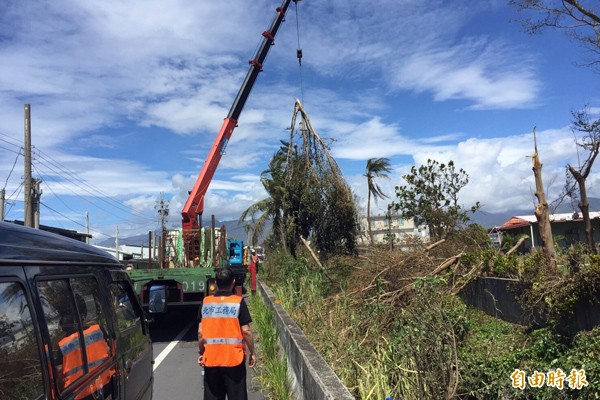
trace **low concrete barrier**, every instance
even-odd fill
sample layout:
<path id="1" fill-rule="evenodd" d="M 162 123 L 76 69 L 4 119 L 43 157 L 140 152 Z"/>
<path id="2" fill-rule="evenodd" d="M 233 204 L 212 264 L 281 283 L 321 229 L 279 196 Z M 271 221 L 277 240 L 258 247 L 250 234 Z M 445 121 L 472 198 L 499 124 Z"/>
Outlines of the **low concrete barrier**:
<path id="1" fill-rule="evenodd" d="M 466 303 L 483 311 L 488 314 L 506 321 L 536 328 L 548 326 L 547 318 L 538 312 L 530 313 L 525 313 L 517 299 L 528 286 L 519 280 L 489 277 L 479 277 L 467 285 L 459 294 Z M 572 314 L 558 322 L 554 329 L 564 334 L 574 335 L 581 331 L 588 331 L 600 324 L 600 309 L 598 305 L 600 301 L 600 293 L 596 293 L 587 297 L 583 297 L 575 304 Z"/>
<path id="2" fill-rule="evenodd" d="M 268 286 L 262 282 L 258 281 L 259 292 L 269 306 L 274 310 L 275 323 L 280 334 L 279 339 L 280 345 L 287 357 L 288 369 L 288 375 L 291 375 L 292 388 L 295 398 L 299 399 L 320 400 L 325 399 L 334 400 L 355 399 L 306 337 L 302 331 L 287 313 L 280 304 L 276 304 L 274 295 Z"/>

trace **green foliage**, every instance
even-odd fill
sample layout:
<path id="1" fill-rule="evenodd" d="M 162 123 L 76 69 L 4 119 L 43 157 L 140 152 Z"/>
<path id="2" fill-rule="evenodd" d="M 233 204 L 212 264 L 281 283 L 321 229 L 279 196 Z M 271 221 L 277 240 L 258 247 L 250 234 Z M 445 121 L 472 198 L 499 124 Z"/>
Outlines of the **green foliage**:
<path id="1" fill-rule="evenodd" d="M 512 247 L 516 245 L 519 240 L 525 236 L 526 238 L 526 235 L 520 234 L 512 235 L 507 233 L 503 233 L 502 235 L 502 239 L 501 250 L 505 252 L 509 251 Z"/>
<path id="2" fill-rule="evenodd" d="M 367 177 L 368 188 L 369 196 L 372 196 L 374 200 L 381 199 L 387 197 L 383 192 L 377 183 L 375 182 L 375 178 L 390 178 L 387 174 L 391 173 L 391 166 L 390 162 L 388 158 L 372 158 L 367 160 L 366 169 L 364 176 Z"/>
<path id="3" fill-rule="evenodd" d="M 366 169 L 364 176 L 367 178 L 368 193 L 367 210 L 367 222 L 369 234 L 370 244 L 373 245 L 373 238 L 371 229 L 370 216 L 371 196 L 376 203 L 378 200 L 387 197 L 375 181 L 375 178 L 390 178 L 387 174 L 391 172 L 391 166 L 388 158 L 372 158 L 367 160 Z"/>
<path id="4" fill-rule="evenodd" d="M 478 399 L 499 399 L 510 390 L 510 375 L 519 364 L 520 352 L 526 337 L 521 328 L 484 314 L 475 310 L 469 309 L 466 316 L 469 321 L 469 332 L 462 344 L 459 352 L 461 377 L 460 392 Z"/>
<path id="5" fill-rule="evenodd" d="M 261 173 L 261 181 L 270 197 L 253 205 L 242 214 L 241 220 L 251 217 L 254 222 L 254 214 L 261 213 L 255 224 L 254 235 L 263 230 L 266 220 L 273 219 L 273 228 L 269 236 L 270 247 L 281 246 L 295 256 L 301 236 L 311 238 L 323 257 L 342 252 L 353 253 L 356 245 L 356 236 L 358 232 L 358 224 L 356 207 L 353 201 L 350 190 L 337 168 L 323 168 L 316 162 L 318 166 L 313 165 L 313 154 L 306 146 L 298 147 L 282 141 L 280 147 L 269 163 L 269 168 Z"/>
<path id="6" fill-rule="evenodd" d="M 468 213 L 477 211 L 480 206 L 478 202 L 469 209 L 463 208 L 458 202 L 458 194 L 461 189 L 468 184 L 469 178 L 466 172 L 462 169 L 456 170 L 453 160 L 445 164 L 429 159 L 426 165 L 422 165 L 418 168 L 413 166 L 410 173 L 402 177 L 407 182 L 407 186 L 396 186 L 397 202 L 392 202 L 391 207 L 400 213 L 404 219 L 414 219 L 416 224 L 426 223 L 429 227 L 431 235 L 434 239 L 445 238 L 448 234 L 469 221 Z"/>
<path id="7" fill-rule="evenodd" d="M 290 398 L 291 392 L 287 380 L 287 359 L 279 350 L 278 338 L 279 334 L 274 322 L 274 315 L 272 310 L 268 307 L 260 296 L 253 296 L 249 298 L 248 304 L 253 318 L 253 324 L 257 336 L 256 341 L 258 345 L 260 356 L 260 361 L 258 364 L 258 375 L 263 389 L 267 389 L 272 398 L 286 400 Z"/>
<path id="8" fill-rule="evenodd" d="M 327 269 L 339 272 L 332 283 L 304 257 L 293 258 L 274 256 L 269 261 L 277 260 L 278 281 L 270 282 L 285 307 L 333 369 L 357 398 L 383 400 L 388 397 L 411 399 L 427 398 L 488 399 L 600 399 L 600 347 L 600 328 L 580 333 L 573 338 L 556 333 L 552 327 L 530 331 L 523 327 L 502 321 L 467 307 L 457 296 L 449 295 L 446 277 L 428 276 L 414 280 L 412 296 L 400 304 L 375 300 L 381 295 L 388 289 L 379 280 L 375 281 L 374 298 L 361 300 L 338 291 L 347 285 L 340 281 L 356 279 L 351 273 L 353 269 L 343 258 L 331 259 L 336 264 Z M 560 271 L 543 266 L 541 254 L 503 256 L 489 248 L 477 253 L 476 246 L 461 259 L 461 265 L 473 266 L 485 262 L 486 273 L 528 277 L 528 282 L 539 287 L 555 281 L 556 285 L 543 292 L 555 308 L 557 299 L 573 291 L 579 299 L 595 293 L 600 283 L 598 262 L 582 267 L 575 279 L 588 289 L 577 289 L 571 281 L 558 281 L 558 277 L 565 277 Z M 559 368 L 569 375 L 572 369 L 585 370 L 588 386 L 580 390 L 569 389 L 567 381 L 563 390 L 551 387 L 517 389 L 512 387 L 511 375 L 517 368 L 529 375 L 536 371 L 545 373 Z M 456 376 L 459 386 L 453 391 Z M 565 305 L 572 301 L 566 298 Z"/>

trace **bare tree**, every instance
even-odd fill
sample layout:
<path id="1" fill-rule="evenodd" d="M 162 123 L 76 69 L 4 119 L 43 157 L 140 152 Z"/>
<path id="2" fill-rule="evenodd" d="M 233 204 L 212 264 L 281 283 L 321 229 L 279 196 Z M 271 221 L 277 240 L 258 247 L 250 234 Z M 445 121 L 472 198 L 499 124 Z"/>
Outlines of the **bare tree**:
<path id="1" fill-rule="evenodd" d="M 542 164 L 539 158 L 536 136 L 536 128 L 534 127 L 533 131 L 535 152 L 532 158 L 533 164 L 532 171 L 533 169 L 536 186 L 536 190 L 535 195 L 538 201 L 538 203 L 535 208 L 535 215 L 538 222 L 543 254 L 546 259 L 549 263 L 553 263 L 553 260 L 556 255 L 555 247 L 553 241 L 552 232 L 549 214 L 549 206 L 545 195 L 542 177 Z"/>
<path id="2" fill-rule="evenodd" d="M 576 145 L 588 152 L 587 157 L 583 163 L 576 167 L 567 163 L 567 169 L 574 180 L 567 180 L 566 191 L 571 197 L 576 196 L 575 191 L 577 185 L 579 198 L 578 206 L 581 211 L 588 246 L 591 253 L 596 254 L 597 252 L 593 235 L 593 229 L 589 214 L 589 204 L 586 184 L 586 180 L 590 173 L 594 162 L 600 151 L 600 119 L 592 119 L 587 108 L 581 110 L 572 112 L 573 118 L 572 129 L 576 137 Z M 577 139 L 577 133 L 582 134 Z"/>
<path id="3" fill-rule="evenodd" d="M 585 65 L 598 69 L 600 65 L 600 18 L 597 11 L 597 1 L 587 0 L 510 0 L 510 4 L 517 6 L 519 12 L 532 11 L 540 16 L 536 18 L 526 17 L 522 22 L 527 32 L 534 34 L 548 28 L 562 30 L 569 36 L 582 45 L 590 54 Z"/>

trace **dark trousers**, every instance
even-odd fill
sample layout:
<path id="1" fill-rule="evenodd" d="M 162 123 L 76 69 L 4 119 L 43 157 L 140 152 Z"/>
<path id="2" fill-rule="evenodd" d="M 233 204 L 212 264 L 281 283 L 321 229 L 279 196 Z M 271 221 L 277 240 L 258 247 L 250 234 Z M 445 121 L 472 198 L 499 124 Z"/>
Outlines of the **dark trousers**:
<path id="1" fill-rule="evenodd" d="M 204 384 L 204 400 L 234 400 L 247 400 L 246 369 L 244 360 L 240 365 L 233 367 L 205 367 Z"/>

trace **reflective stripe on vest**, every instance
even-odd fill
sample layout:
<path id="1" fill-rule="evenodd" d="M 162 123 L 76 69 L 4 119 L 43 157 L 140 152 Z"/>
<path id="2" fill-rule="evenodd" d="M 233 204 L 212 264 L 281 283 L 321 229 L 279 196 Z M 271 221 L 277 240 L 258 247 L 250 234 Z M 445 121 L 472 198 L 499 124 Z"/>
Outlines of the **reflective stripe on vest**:
<path id="1" fill-rule="evenodd" d="M 242 344 L 244 343 L 243 339 L 222 338 L 211 338 L 207 339 L 203 339 L 204 344 L 229 344 L 233 345 L 238 344 Z"/>
<path id="2" fill-rule="evenodd" d="M 245 349 L 243 337 L 239 321 L 240 304 L 242 300 L 242 296 L 231 295 L 229 296 L 208 296 L 203 300 L 201 325 L 202 331 L 202 339 L 205 346 L 203 357 L 205 366 L 210 367 L 214 367 L 218 366 L 229 367 L 240 365 L 245 360 Z"/>
<path id="3" fill-rule="evenodd" d="M 74 333 L 59 342 L 59 346 L 63 355 L 63 369 L 64 387 L 67 387 L 84 374 L 85 369 L 83 363 L 82 351 L 81 351 L 78 333 Z M 109 358 L 109 349 L 104 339 L 104 335 L 99 325 L 96 324 L 84 330 L 84 338 L 89 371 L 91 372 L 103 363 Z M 111 378 L 105 375 L 102 381 L 107 381 Z"/>

